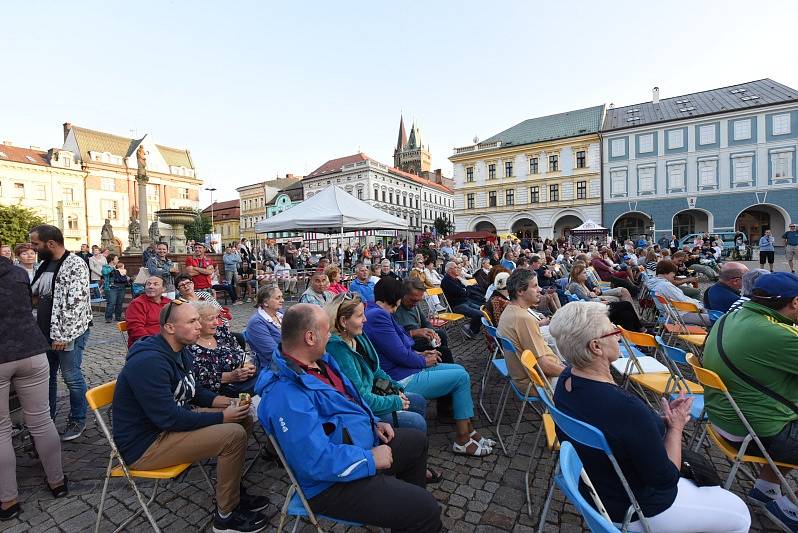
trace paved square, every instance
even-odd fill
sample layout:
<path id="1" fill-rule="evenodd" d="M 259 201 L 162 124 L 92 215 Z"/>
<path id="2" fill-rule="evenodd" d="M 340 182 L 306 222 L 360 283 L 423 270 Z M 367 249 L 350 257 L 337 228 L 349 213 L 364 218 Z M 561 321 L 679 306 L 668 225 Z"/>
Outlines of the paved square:
<path id="1" fill-rule="evenodd" d="M 530 450 L 539 422 L 529 409 L 521 426 L 517 454 L 507 458 L 499 451 L 484 459 L 456 456 L 450 450 L 453 425 L 438 423 L 435 418 L 435 402 L 429 403 L 430 466 L 443 472 L 444 481 L 429 488 L 441 505 L 445 530 L 454 532 L 495 531 L 531 532 L 536 529 L 541 505 L 552 471 L 549 452 L 544 448 Z M 18 520 L 0 523 L 0 531 L 11 533 L 60 531 L 70 533 L 93 530 L 109 450 L 107 443 L 96 425 L 93 414 L 89 413 L 86 433 L 77 440 L 63 445 L 64 470 L 70 481 L 70 496 L 56 501 L 48 492 L 39 460 L 18 453 L 18 475 L 23 512 Z M 183 532 L 207 530 L 212 499 L 197 469 L 191 469 L 186 479 L 166 484 L 152 510 L 163 531 Z M 90 388 L 114 379 L 125 361 L 125 344 L 114 324 L 105 324 L 101 316 L 95 313 L 95 323 L 84 358 L 84 372 Z M 274 505 L 267 510 L 275 529 L 279 518 L 278 510 L 287 489 L 287 477 L 277 465 L 258 459 L 244 482 L 252 491 L 268 495 Z M 134 496 L 124 479 L 111 480 L 102 531 L 111 531 L 139 508 Z M 456 360 L 471 372 L 475 399 L 486 355 L 485 341 L 481 338 L 464 342 L 456 334 L 453 349 Z M 584 530 L 581 518 L 559 492 L 555 492 L 552 508 L 547 519 L 546 532 L 578 532 Z M 527 513 L 524 491 L 524 473 L 531 455 L 535 455 L 532 479 L 532 518 Z M 233 306 L 233 330 L 242 331 L 252 311 L 251 305 Z M 752 531 L 771 532 L 779 531 L 762 515 L 752 512 Z M 61 384 L 57 427 L 63 427 L 68 409 L 66 391 Z M 478 409 L 475 424 L 484 435 L 493 436 L 495 432 Z M 489 408 L 494 409 L 499 393 L 498 381 L 494 380 L 487 401 Z M 713 459 L 723 479 L 730 469 L 724 459 L 714 452 Z M 139 517 L 127 527 L 127 531 L 147 531 L 150 525 Z M 519 403 L 511 401 L 504 421 L 516 419 Z M 734 481 L 733 490 L 743 496 L 751 485 Z M 138 484 L 149 495 L 153 483 L 142 481 Z M 250 458 L 256 454 L 254 440 L 250 446 Z M 502 434 L 509 434 L 511 428 L 506 423 Z M 314 531 L 306 525 L 301 531 Z"/>

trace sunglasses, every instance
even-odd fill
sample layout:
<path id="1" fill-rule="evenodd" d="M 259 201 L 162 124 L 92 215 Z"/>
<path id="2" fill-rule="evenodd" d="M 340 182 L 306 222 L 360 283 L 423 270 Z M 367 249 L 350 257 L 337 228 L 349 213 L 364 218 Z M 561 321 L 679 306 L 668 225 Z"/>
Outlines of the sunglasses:
<path id="1" fill-rule="evenodd" d="M 162 326 L 168 323 L 173 307 L 181 305 L 186 302 L 180 299 L 173 299 L 167 306 L 167 310 L 161 323 Z"/>

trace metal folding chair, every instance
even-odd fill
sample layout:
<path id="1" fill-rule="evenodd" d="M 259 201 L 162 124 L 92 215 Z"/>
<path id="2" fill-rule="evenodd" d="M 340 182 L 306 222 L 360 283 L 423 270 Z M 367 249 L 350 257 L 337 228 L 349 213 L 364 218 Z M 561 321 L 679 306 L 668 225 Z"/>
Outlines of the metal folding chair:
<path id="1" fill-rule="evenodd" d="M 568 439 L 576 442 L 582 445 L 602 451 L 608 458 L 626 493 L 630 500 L 631 504 L 625 515 L 621 530 L 626 531 L 633 515 L 636 513 L 644 532 L 651 533 L 651 529 L 610 447 L 605 437 L 601 431 L 593 426 L 569 416 L 558 410 L 551 401 L 545 395 L 540 398 L 548 409 L 556 425 Z M 540 521 L 541 526 L 545 521 L 553 494 L 553 484 L 548 493 Z M 566 442 L 560 444 L 565 447 Z M 556 472 L 555 478 L 560 473 Z M 604 506 L 599 506 L 600 510 Z"/>
<path id="2" fill-rule="evenodd" d="M 434 287 L 426 289 L 426 296 L 437 296 L 439 301 L 447 310 L 443 312 L 439 312 L 426 300 L 427 305 L 431 322 L 434 319 L 442 322 L 442 328 L 450 324 L 456 325 L 466 318 L 463 314 L 453 312 L 445 295 L 440 287 Z M 464 341 L 466 341 L 465 335 L 462 335 Z"/>
<path id="3" fill-rule="evenodd" d="M 782 493 L 798 506 L 798 498 L 786 479 L 778 467 L 789 469 L 798 469 L 798 465 L 779 462 L 773 460 L 747 419 L 731 395 L 725 384 L 718 374 L 703 367 L 697 357 L 693 354 L 687 354 L 686 360 L 691 366 L 699 382 L 706 387 L 720 391 L 730 405 L 748 433 L 740 444 L 739 449 L 736 448 L 713 428 L 710 415 L 705 427 L 709 438 L 719 449 L 724 456 L 732 465 L 730 472 L 724 484 L 724 489 L 729 489 L 737 471 L 741 471 L 753 481 L 757 478 L 744 468 L 740 468 L 745 462 L 769 467 L 777 476 L 783 489 Z M 751 440 L 755 443 L 762 455 L 745 455 Z"/>
<path id="4" fill-rule="evenodd" d="M 521 407 L 514 428 L 509 447 L 511 448 L 514 444 L 526 405 L 528 404 L 532 405 L 540 401 L 538 397 L 529 395 L 531 385 L 522 393 L 513 382 L 508 370 L 506 359 L 508 353 L 517 354 L 517 350 L 510 340 L 497 334 L 495 337 L 504 356 L 504 359 L 494 359 L 493 364 L 506 380 L 505 384 L 500 395 L 498 408 L 500 408 L 496 416 L 496 434 L 499 442 L 505 455 L 509 455 L 500 431 L 503 417 L 508 399 L 511 391 L 521 403 Z"/>
<path id="5" fill-rule="evenodd" d="M 480 390 L 478 399 L 478 403 L 489 423 L 493 423 L 493 419 L 486 410 L 484 403 L 484 396 L 487 385 L 489 374 L 494 362 L 500 354 L 500 350 L 498 342 L 496 339 L 497 332 L 495 327 L 490 324 L 487 319 L 483 317 L 482 322 L 483 328 L 486 334 L 493 344 L 493 349 L 489 351 L 484 372 L 483 373 L 480 384 Z"/>
<path id="6" fill-rule="evenodd" d="M 125 343 L 125 346 L 127 346 L 128 336 L 127 329 L 127 325 L 126 321 L 119 321 L 121 322 L 117 322 L 117 328 L 121 335 Z"/>
<path id="7" fill-rule="evenodd" d="M 160 530 L 148 507 L 154 502 L 158 493 L 159 483 L 162 479 L 175 479 L 191 467 L 192 463 L 186 463 L 155 470 L 140 470 L 130 469 L 124 461 L 116 446 L 111 433 L 100 411 L 112 403 L 116 384 L 115 380 L 91 389 L 86 392 L 86 398 L 89 406 L 95 415 L 99 426 L 110 446 L 111 450 L 98 509 L 94 532 L 99 533 L 103 509 L 110 478 L 115 477 L 124 477 L 129 483 L 137 498 L 141 508 L 119 526 L 113 533 L 121 531 L 143 512 L 146 516 L 154 531 L 159 533 Z M 146 502 L 143 495 L 135 483 L 134 478 L 154 479 L 155 483 L 151 497 Z M 213 498 L 215 491 L 209 477 L 200 463 L 196 463 L 209 487 Z M 114 466 L 115 460 L 119 465 Z"/>
<path id="8" fill-rule="evenodd" d="M 307 519 L 319 533 L 324 533 L 324 531 L 319 523 L 319 519 L 327 520 L 339 524 L 350 527 L 363 527 L 362 523 L 351 522 L 322 515 L 316 515 L 312 510 L 290 466 L 287 461 L 279 444 L 272 434 L 267 433 L 271 443 L 289 477 L 291 484 L 287 492 L 285 500 L 281 509 L 280 520 L 277 531 L 277 533 L 281 533 L 285 524 L 286 518 L 291 517 L 296 517 L 291 533 L 296 533 L 301 519 Z"/>
<path id="9" fill-rule="evenodd" d="M 595 489 L 586 473 L 575 449 L 571 443 L 566 441 L 562 444 L 559 457 L 559 473 L 554 480 L 556 484 L 582 516 L 592 533 L 618 533 L 621 531 L 613 524 L 602 505 L 598 511 L 584 499 L 579 489 L 579 481 L 582 480 L 595 501 L 598 497 Z"/>

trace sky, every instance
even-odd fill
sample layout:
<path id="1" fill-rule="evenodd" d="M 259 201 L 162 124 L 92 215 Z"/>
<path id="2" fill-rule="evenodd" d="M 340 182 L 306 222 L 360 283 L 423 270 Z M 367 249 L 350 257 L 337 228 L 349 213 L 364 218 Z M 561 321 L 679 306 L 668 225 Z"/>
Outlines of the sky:
<path id="1" fill-rule="evenodd" d="M 2 11 L 0 95 L 0 138 L 20 146 L 61 147 L 63 122 L 120 135 L 141 137 L 147 132 L 160 144 L 189 149 L 204 187 L 216 187 L 214 201 L 238 198 L 235 187 L 291 173 L 304 176 L 327 160 L 360 152 L 391 165 L 401 112 L 408 128 L 414 119 L 432 153 L 432 165 L 450 176 L 452 149 L 492 135 L 526 119 L 602 104 L 628 105 L 651 100 L 651 88 L 658 86 L 664 98 L 768 77 L 798 89 L 791 21 L 798 20 L 798 2 L 790 1 L 521 1 L 347 1 L 307 0 L 303 2 L 237 1 L 79 1 L 5 0 Z M 209 204 L 209 193 L 202 190 L 201 205 Z"/>

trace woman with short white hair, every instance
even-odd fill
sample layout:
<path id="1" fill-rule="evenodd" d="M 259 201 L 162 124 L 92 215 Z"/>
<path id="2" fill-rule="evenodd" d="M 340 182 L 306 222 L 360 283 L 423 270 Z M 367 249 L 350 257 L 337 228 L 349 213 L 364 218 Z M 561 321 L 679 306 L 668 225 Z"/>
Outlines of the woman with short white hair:
<path id="1" fill-rule="evenodd" d="M 562 373 L 555 389 L 554 400 L 558 409 L 570 416 L 594 426 L 603 432 L 653 533 L 716 533 L 748 532 L 750 524 L 750 514 L 744 502 L 737 496 L 718 486 L 699 487 L 693 481 L 680 477 L 683 428 L 690 418 L 691 399 L 683 396 L 669 402 L 662 400 L 662 413 L 655 412 L 639 397 L 617 386 L 610 371 L 611 363 L 620 357 L 619 338 L 621 331 L 609 321 L 606 305 L 594 302 L 573 302 L 561 308 L 552 318 L 549 330 L 569 367 Z M 623 522 L 630 501 L 608 458 L 603 452 L 580 445 L 558 430 L 559 439 L 572 441 L 611 519 L 617 523 Z M 640 521 L 633 521 L 628 530 L 641 531 Z"/>

